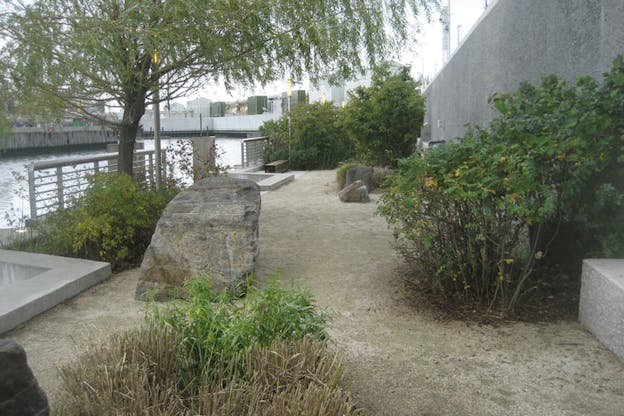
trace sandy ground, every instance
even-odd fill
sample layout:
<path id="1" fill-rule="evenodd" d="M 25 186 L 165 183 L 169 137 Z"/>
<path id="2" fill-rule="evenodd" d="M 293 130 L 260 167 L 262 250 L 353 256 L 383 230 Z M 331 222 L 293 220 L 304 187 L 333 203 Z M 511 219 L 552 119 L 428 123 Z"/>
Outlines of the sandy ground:
<path id="1" fill-rule="evenodd" d="M 343 204 L 339 202 L 333 172 L 310 172 L 283 188 L 263 194 L 260 236 L 261 252 L 257 265 L 258 277 L 277 274 L 284 280 L 292 279 L 312 291 L 320 305 L 331 309 L 336 314 L 331 329 L 334 347 L 343 352 L 346 366 L 345 384 L 363 415 L 475 415 L 529 415 L 536 416 L 579 415 L 611 416 L 624 415 L 624 363 L 602 346 L 576 321 L 536 324 L 514 323 L 492 327 L 454 321 L 442 322 L 414 309 L 401 282 L 400 260 L 391 248 L 392 236 L 383 219 L 375 215 L 376 204 Z M 42 386 L 53 399 L 58 383 L 57 366 L 70 362 L 90 338 L 135 325 L 142 319 L 143 305 L 132 300 L 137 270 L 119 274 L 8 334 L 25 347 L 32 367 Z"/>

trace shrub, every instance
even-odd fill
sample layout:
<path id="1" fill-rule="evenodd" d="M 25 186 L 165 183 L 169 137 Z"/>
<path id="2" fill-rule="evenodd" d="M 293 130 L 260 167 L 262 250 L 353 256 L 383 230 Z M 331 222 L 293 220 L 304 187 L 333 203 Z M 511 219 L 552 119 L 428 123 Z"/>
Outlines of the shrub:
<path id="1" fill-rule="evenodd" d="M 161 212 L 177 192 L 177 188 L 165 188 L 158 190 L 144 188 L 127 175 L 109 174 L 89 177 L 89 185 L 83 197 L 74 201 L 70 208 L 49 214 L 39 228 L 39 235 L 32 248 L 36 251 L 110 262 L 115 270 L 127 263 L 135 264 L 139 262 L 150 241 Z"/>
<path id="2" fill-rule="evenodd" d="M 273 281 L 266 290 L 250 290 L 247 298 L 241 301 L 222 295 L 214 298 L 204 279 L 190 281 L 187 287 L 189 298 L 173 305 L 154 310 L 144 328 L 113 337 L 108 344 L 97 346 L 80 358 L 78 362 L 62 370 L 64 389 L 61 394 L 60 413 L 100 415 L 119 414 L 143 414 L 148 408 L 151 415 L 186 415 L 205 414 L 234 415 L 247 414 L 264 415 L 303 414 L 354 415 L 348 395 L 339 388 L 343 367 L 336 356 L 328 351 L 324 343 L 327 314 L 317 310 L 310 295 L 302 291 L 281 288 Z"/>
<path id="3" fill-rule="evenodd" d="M 265 163 L 280 159 L 290 159 L 290 167 L 294 169 L 334 169 L 338 163 L 353 156 L 354 152 L 352 144 L 337 124 L 339 110 L 330 103 L 315 103 L 313 104 L 299 104 L 292 109 L 290 135 L 288 124 L 288 114 L 284 114 L 280 120 L 265 122 L 261 128 L 262 135 L 271 136 L 271 143 L 265 151 Z"/>
<path id="4" fill-rule="evenodd" d="M 396 167 L 398 159 L 408 157 L 415 149 L 424 117 L 424 99 L 419 91 L 420 85 L 410 76 L 408 67 L 403 67 L 393 73 L 386 67 L 378 67 L 374 72 L 371 87 L 358 87 L 350 96 L 349 102 L 343 110 L 340 121 L 340 125 L 355 144 L 358 158 L 374 166 L 385 166 Z"/>
<path id="5" fill-rule="evenodd" d="M 421 278 L 440 291 L 470 301 L 499 307 L 504 311 L 511 311 L 519 301 L 525 282 L 540 263 L 560 259 L 553 252 L 566 253 L 566 261 L 580 263 L 581 256 L 591 254 L 610 255 L 622 252 L 624 248 L 621 207 L 624 196 L 622 155 L 624 151 L 624 121 L 620 115 L 624 104 L 624 63 L 619 57 L 601 86 L 589 78 L 581 78 L 572 86 L 556 76 L 545 77 L 540 88 L 525 84 L 514 94 L 493 96 L 492 103 L 501 114 L 486 130 L 475 128 L 455 144 L 450 144 L 403 161 L 379 209 L 393 226 L 401 253 L 419 269 Z"/>
<path id="6" fill-rule="evenodd" d="M 393 175 L 394 170 L 387 167 L 373 167 L 372 183 L 372 187 L 376 189 L 385 187 L 387 178 Z"/>

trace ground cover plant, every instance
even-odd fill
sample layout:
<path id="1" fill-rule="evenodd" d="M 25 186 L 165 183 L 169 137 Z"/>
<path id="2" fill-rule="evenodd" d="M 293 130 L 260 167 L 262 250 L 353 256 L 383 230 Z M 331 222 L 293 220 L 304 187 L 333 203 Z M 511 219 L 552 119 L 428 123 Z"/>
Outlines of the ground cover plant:
<path id="1" fill-rule="evenodd" d="M 158 190 L 146 187 L 125 174 L 102 174 L 88 178 L 89 185 L 82 197 L 75 199 L 68 208 L 48 214 L 38 226 L 36 238 L 17 242 L 13 248 L 30 251 L 110 262 L 114 270 L 139 264 L 145 250 L 149 244 L 157 222 L 164 208 L 179 190 L 176 186 L 164 186 Z"/>
<path id="2" fill-rule="evenodd" d="M 504 313 L 513 312 L 529 288 L 526 284 L 537 270 L 557 264 L 569 265 L 570 272 L 578 278 L 583 256 L 621 256 L 624 252 L 622 205 L 624 194 L 624 61 L 618 57 L 600 84 L 590 78 L 581 78 L 572 84 L 554 75 L 544 78 L 540 86 L 524 84 L 516 93 L 492 96 L 492 104 L 501 114 L 486 128 L 474 128 L 457 142 L 422 154 L 418 153 L 402 161 L 379 209 L 394 228 L 399 250 L 417 268 L 419 278 L 439 293 Z"/>
<path id="3" fill-rule="evenodd" d="M 263 290 L 249 288 L 246 299 L 237 299 L 224 294 L 214 297 L 205 279 L 198 278 L 190 281 L 186 288 L 188 299 L 152 309 L 143 328 L 112 337 L 109 342 L 95 347 L 74 364 L 62 370 L 64 386 L 56 413 L 66 415 L 82 414 L 99 415 L 122 414 L 184 415 L 262 415 L 307 414 L 347 415 L 355 413 L 348 396 L 339 386 L 342 374 L 342 366 L 337 357 L 326 349 L 328 315 L 316 308 L 310 293 L 292 288 L 283 288 L 274 280 Z"/>

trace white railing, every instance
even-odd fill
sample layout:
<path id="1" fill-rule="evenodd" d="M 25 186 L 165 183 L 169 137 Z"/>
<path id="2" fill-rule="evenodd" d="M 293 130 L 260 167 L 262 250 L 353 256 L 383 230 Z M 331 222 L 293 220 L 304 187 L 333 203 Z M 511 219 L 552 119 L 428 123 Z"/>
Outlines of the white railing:
<path id="1" fill-rule="evenodd" d="M 67 207 L 69 202 L 83 194 L 88 185 L 87 176 L 100 173 L 117 171 L 117 153 L 107 153 L 103 155 L 60 159 L 30 163 L 28 167 L 28 177 L 30 212 L 30 220 L 35 220 L 46 213 Z M 136 179 L 150 185 L 155 185 L 155 175 L 154 150 L 139 150 L 134 153 L 133 170 Z M 163 177 L 165 177 L 164 167 L 166 151 L 162 150 Z"/>
<path id="2" fill-rule="evenodd" d="M 245 168 L 262 166 L 264 162 L 263 160 L 265 147 L 269 142 L 269 137 L 264 136 L 260 137 L 243 139 L 241 143 L 241 166 Z"/>

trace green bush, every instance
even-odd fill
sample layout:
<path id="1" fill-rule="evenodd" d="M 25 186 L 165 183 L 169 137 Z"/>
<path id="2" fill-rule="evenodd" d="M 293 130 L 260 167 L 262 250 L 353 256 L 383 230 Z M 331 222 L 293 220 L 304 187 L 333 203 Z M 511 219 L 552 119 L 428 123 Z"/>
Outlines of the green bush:
<path id="1" fill-rule="evenodd" d="M 351 158 L 354 153 L 353 145 L 337 124 L 339 111 L 330 103 L 316 103 L 312 104 L 300 104 L 294 107 L 291 112 L 291 126 L 289 135 L 288 114 L 284 114 L 279 120 L 265 122 L 261 127 L 262 134 L 271 137 L 271 143 L 265 150 L 265 164 L 280 159 L 290 159 L 289 166 L 293 169 L 311 170 L 316 169 L 333 169 L 342 161 Z"/>
<path id="2" fill-rule="evenodd" d="M 265 290 L 249 290 L 247 298 L 241 300 L 222 295 L 214 297 L 204 279 L 196 279 L 187 284 L 188 298 L 172 305 L 154 308 L 143 328 L 113 337 L 109 343 L 97 346 L 72 365 L 62 369 L 64 384 L 61 394 L 59 413 L 99 415 L 122 414 L 143 414 L 146 410 L 155 415 L 239 415 L 243 414 L 266 415 L 307 414 L 348 415 L 356 413 L 347 395 L 339 386 L 342 375 L 342 366 L 336 355 L 329 352 L 325 346 L 327 314 L 318 310 L 309 294 L 298 290 L 282 288 L 273 280 Z"/>
<path id="3" fill-rule="evenodd" d="M 387 67 L 379 67 L 374 72 L 371 87 L 358 87 L 350 96 L 349 102 L 343 110 L 339 124 L 354 143 L 356 147 L 358 158 L 374 166 L 383 166 L 396 167 L 398 159 L 407 157 L 415 150 L 424 116 L 424 98 L 420 92 L 420 85 L 410 76 L 408 67 L 403 67 L 393 74 Z"/>
<path id="4" fill-rule="evenodd" d="M 419 268 L 421 278 L 435 288 L 450 295 L 509 311 L 517 305 L 527 279 L 541 263 L 564 260 L 579 265 L 583 255 L 622 255 L 624 248 L 621 206 L 624 198 L 623 168 L 624 140 L 624 120 L 621 115 L 624 104 L 624 63 L 619 57 L 601 85 L 588 78 L 581 78 L 573 86 L 556 76 L 545 77 L 540 88 L 525 84 L 515 93 L 492 97 L 492 103 L 501 114 L 486 130 L 475 128 L 456 144 L 449 144 L 403 161 L 384 198 L 380 210 L 394 227 L 402 254 Z"/>
<path id="5" fill-rule="evenodd" d="M 138 265 L 149 243 L 157 222 L 164 208 L 177 192 L 177 188 L 165 188 L 158 190 L 144 188 L 127 175 L 107 174 L 94 176 L 88 179 L 89 185 L 83 197 L 74 201 L 70 208 L 52 213 L 46 216 L 44 221 L 39 227 L 39 234 L 32 248 L 37 251 L 60 255 L 110 262 L 115 270 L 126 264 Z"/>

